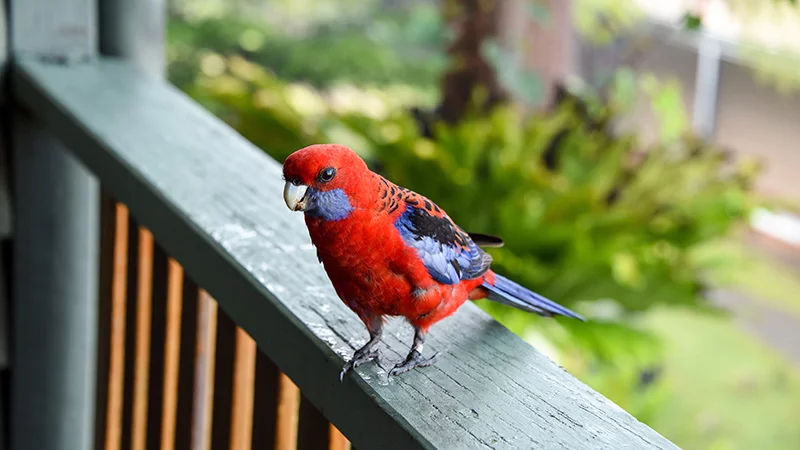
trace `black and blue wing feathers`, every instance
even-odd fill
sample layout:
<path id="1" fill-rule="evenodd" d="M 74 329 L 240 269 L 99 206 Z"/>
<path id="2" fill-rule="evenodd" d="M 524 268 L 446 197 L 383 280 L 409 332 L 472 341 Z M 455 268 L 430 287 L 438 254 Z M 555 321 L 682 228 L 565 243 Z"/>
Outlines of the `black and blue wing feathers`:
<path id="1" fill-rule="evenodd" d="M 463 232 L 440 208 L 428 207 L 431 203 L 424 199 L 406 202 L 406 209 L 399 215 L 394 224 L 407 245 L 415 249 L 431 277 L 439 283 L 453 285 L 461 281 L 480 277 L 488 271 L 492 262 L 491 256 L 480 247 L 499 247 L 503 245 L 503 240 L 495 236 Z M 526 311 L 545 316 L 562 315 L 585 321 L 580 315 L 500 275 L 495 274 L 494 284 L 484 282 L 481 286 L 488 291 L 488 299 Z"/>
<path id="2" fill-rule="evenodd" d="M 432 278 L 443 284 L 456 284 L 463 280 L 476 278 L 484 274 L 491 264 L 491 256 L 474 243 L 470 237 L 453 223 L 446 215 L 439 215 L 425 209 L 409 204 L 395 222 L 395 226 L 407 244 L 416 250 Z"/>

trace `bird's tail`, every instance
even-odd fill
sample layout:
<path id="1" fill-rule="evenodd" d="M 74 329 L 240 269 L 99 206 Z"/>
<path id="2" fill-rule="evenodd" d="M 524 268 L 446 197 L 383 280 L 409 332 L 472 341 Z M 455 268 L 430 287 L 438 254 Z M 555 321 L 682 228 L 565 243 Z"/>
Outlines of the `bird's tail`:
<path id="1" fill-rule="evenodd" d="M 535 313 L 544 316 L 562 315 L 585 321 L 583 317 L 565 307 L 558 304 L 502 276 L 490 271 L 481 287 L 488 291 L 488 299 L 520 309 L 526 311 Z"/>

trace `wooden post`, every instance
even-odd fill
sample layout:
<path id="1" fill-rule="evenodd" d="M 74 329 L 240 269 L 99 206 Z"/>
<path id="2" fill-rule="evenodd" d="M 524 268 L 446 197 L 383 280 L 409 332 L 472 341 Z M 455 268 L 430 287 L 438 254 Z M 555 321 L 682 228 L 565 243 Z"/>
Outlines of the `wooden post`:
<path id="1" fill-rule="evenodd" d="M 159 76 L 164 76 L 166 69 L 165 44 L 166 8 L 165 0 L 99 0 L 100 51 L 104 54 L 124 57 L 132 62 L 135 66 L 152 75 Z"/>
<path id="2" fill-rule="evenodd" d="M 12 141 L 15 214 L 13 342 L 11 401 L 11 448 L 16 450 L 39 449 L 90 449 L 94 443 L 96 340 L 97 335 L 99 190 L 96 180 L 65 148 L 47 134 L 43 127 L 20 109 L 13 113 Z M 10 0 L 11 51 L 17 60 L 36 58 L 53 64 L 70 65 L 83 64 L 95 54 L 96 14 L 94 2 L 87 0 Z"/>
<path id="3" fill-rule="evenodd" d="M 11 232 L 11 209 L 8 185 L 8 149 L 7 145 L 8 121 L 4 120 L 0 122 L 0 252 L 8 246 L 8 239 Z M 0 257 L 0 383 L 6 384 L 8 377 L 8 369 L 10 361 L 9 348 L 10 321 L 8 320 L 10 293 L 8 289 L 8 265 L 4 259 Z M 5 73 L 8 61 L 8 32 L 5 7 L 0 13 L 0 73 Z M 0 411 L 0 449 L 5 447 L 7 440 L 7 420 L 5 411 Z M 0 79 L 0 110 L 7 111 L 8 105 L 5 79 Z M 8 401 L 6 393 L 0 393 L 0 404 L 5 405 Z"/>

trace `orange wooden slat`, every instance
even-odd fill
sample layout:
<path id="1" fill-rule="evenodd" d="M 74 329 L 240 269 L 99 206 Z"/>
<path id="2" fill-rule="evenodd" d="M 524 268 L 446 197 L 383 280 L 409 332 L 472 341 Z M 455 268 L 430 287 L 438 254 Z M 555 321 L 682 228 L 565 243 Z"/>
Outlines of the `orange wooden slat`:
<path id="1" fill-rule="evenodd" d="M 218 305 L 206 291 L 201 290 L 198 299 L 198 316 L 195 385 L 195 390 L 193 406 L 192 435 L 192 450 L 210 450 L 211 446 L 213 410 L 216 344 Z"/>
<path id="2" fill-rule="evenodd" d="M 230 445 L 230 450 L 251 450 L 252 438 L 255 385 L 256 354 L 257 347 L 255 342 L 242 328 L 236 328 L 236 344 L 234 366 L 233 392 L 231 418 Z"/>
<path id="3" fill-rule="evenodd" d="M 281 373 L 278 382 L 278 404 L 277 419 L 275 437 L 275 450 L 294 450 L 297 448 L 298 436 L 298 425 L 300 394 L 299 390 L 295 384 L 285 374 Z"/>
<path id="4" fill-rule="evenodd" d="M 145 450 L 147 445 L 147 424 L 150 366 L 151 325 L 152 315 L 152 287 L 154 242 L 152 234 L 146 229 L 140 226 L 139 231 L 138 256 L 137 302 L 136 323 L 136 338 L 134 368 L 133 406 L 131 450 Z"/>
<path id="5" fill-rule="evenodd" d="M 111 319 L 109 341 L 109 354 L 108 385 L 106 409 L 106 424 L 104 448 L 108 450 L 121 450 L 122 423 L 124 399 L 126 313 L 127 290 L 129 227 L 129 212 L 127 207 L 117 202 L 114 208 L 114 227 L 111 290 Z"/>
<path id="6" fill-rule="evenodd" d="M 164 366 L 164 375 L 162 409 L 161 450 L 175 450 L 175 439 L 178 399 L 178 386 L 181 334 L 181 323 L 183 296 L 184 270 L 178 262 L 170 258 L 168 262 L 167 287 L 167 308 Z"/>
<path id="7" fill-rule="evenodd" d="M 350 450 L 350 444 L 346 437 L 332 424 L 329 424 L 329 450 Z"/>

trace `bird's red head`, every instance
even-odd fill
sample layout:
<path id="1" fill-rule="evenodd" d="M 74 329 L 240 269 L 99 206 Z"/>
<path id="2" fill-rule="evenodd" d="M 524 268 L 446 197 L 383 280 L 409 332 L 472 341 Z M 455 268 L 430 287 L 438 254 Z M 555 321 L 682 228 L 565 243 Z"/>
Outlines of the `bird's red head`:
<path id="1" fill-rule="evenodd" d="M 355 207 L 362 206 L 364 199 L 362 193 L 369 192 L 368 185 L 371 181 L 370 172 L 364 161 L 354 152 L 345 146 L 334 144 L 317 144 L 300 149 L 290 155 L 285 161 L 283 167 L 283 175 L 286 182 L 284 190 L 284 198 L 288 207 L 296 211 L 304 211 L 308 214 L 330 220 L 338 220 L 347 216 Z"/>

